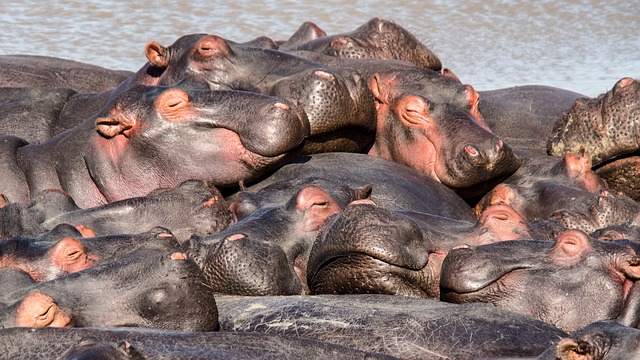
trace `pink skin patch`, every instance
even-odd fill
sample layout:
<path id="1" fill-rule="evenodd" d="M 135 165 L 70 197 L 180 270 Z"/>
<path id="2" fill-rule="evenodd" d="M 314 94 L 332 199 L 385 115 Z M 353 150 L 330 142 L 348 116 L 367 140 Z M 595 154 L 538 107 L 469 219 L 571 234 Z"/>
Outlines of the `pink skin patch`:
<path id="1" fill-rule="evenodd" d="M 174 252 L 176 253 L 172 253 L 170 257 L 173 260 L 186 260 L 187 258 L 185 254 L 180 252 Z"/>
<path id="2" fill-rule="evenodd" d="M 230 236 L 226 239 L 229 241 L 234 241 L 242 239 L 246 237 L 244 234 L 235 234 Z"/>
<path id="3" fill-rule="evenodd" d="M 207 207 L 211 207 L 212 206 L 219 201 L 218 197 L 212 197 L 201 205 L 201 208 Z"/>
<path id="4" fill-rule="evenodd" d="M 619 79 L 618 86 L 619 84 L 619 88 L 623 88 L 629 85 L 634 82 L 634 79 L 630 78 L 624 78 L 620 80 Z"/>
<path id="5" fill-rule="evenodd" d="M 479 105 L 480 96 L 471 85 L 466 85 L 469 102 L 470 108 L 470 112 L 472 116 L 481 127 L 490 132 L 491 131 L 487 124 L 483 120 L 479 110 L 478 103 Z"/>
<path id="6" fill-rule="evenodd" d="M 96 234 L 90 227 L 83 225 L 76 225 L 75 228 L 81 233 L 82 237 L 87 238 L 94 237 L 97 235 Z"/>
<path id="7" fill-rule="evenodd" d="M 349 203 L 348 206 L 357 205 L 370 205 L 377 206 L 377 204 L 373 201 L 370 199 L 359 199 L 361 200 L 356 200 Z"/>
<path id="8" fill-rule="evenodd" d="M 329 80 L 333 80 L 334 79 L 333 75 L 327 72 L 321 71 L 315 71 L 314 73 L 315 75 Z"/>
<path id="9" fill-rule="evenodd" d="M 474 157 L 478 156 L 479 154 L 477 150 L 472 146 L 465 146 L 464 149 L 468 154 Z"/>
<path id="10" fill-rule="evenodd" d="M 285 110 L 289 110 L 290 108 L 286 104 L 277 102 L 277 103 L 274 104 L 274 108 L 275 107 Z"/>

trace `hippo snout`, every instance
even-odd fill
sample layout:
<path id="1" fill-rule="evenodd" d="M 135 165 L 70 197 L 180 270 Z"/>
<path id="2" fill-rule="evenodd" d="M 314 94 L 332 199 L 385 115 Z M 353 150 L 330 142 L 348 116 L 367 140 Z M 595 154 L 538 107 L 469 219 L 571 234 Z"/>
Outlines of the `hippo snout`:
<path id="1" fill-rule="evenodd" d="M 468 144 L 463 147 L 464 155 L 472 165 L 486 167 L 487 171 L 492 171 L 496 165 L 505 155 L 504 144 L 502 140 L 497 137 L 493 137 L 488 141 L 479 145 Z"/>

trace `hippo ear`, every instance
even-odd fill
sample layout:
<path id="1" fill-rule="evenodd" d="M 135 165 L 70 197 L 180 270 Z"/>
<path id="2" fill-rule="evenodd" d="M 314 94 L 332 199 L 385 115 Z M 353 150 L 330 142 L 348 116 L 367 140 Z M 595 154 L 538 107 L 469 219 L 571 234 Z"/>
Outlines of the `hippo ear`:
<path id="1" fill-rule="evenodd" d="M 442 75 L 443 75 L 448 78 L 450 78 L 454 80 L 459 84 L 462 84 L 462 82 L 456 74 L 448 68 L 444 68 L 443 70 L 442 68 Z"/>
<path id="2" fill-rule="evenodd" d="M 572 339 L 566 338 L 559 341 L 556 347 L 556 358 L 563 360 L 585 360 L 592 359 L 593 354 L 591 349 L 595 348 L 585 341 L 579 341 L 577 342 Z"/>
<path id="3" fill-rule="evenodd" d="M 319 230 L 324 224 L 327 218 L 332 215 L 340 212 L 340 208 L 333 198 L 321 188 L 317 186 L 311 185 L 303 188 L 297 193 L 295 201 L 295 207 L 298 212 L 302 212 L 304 214 L 303 231 L 309 232 Z"/>
<path id="4" fill-rule="evenodd" d="M 137 123 L 136 119 L 131 117 L 125 116 L 121 114 L 115 114 L 107 117 L 103 117 L 96 119 L 95 125 L 96 124 L 98 133 L 107 138 L 112 138 L 116 136 L 121 134 L 126 137 L 130 136 L 134 127 Z"/>
<path id="5" fill-rule="evenodd" d="M 168 57 L 168 53 L 164 47 L 157 43 L 152 41 L 153 42 L 148 42 L 145 46 L 144 51 L 147 58 L 151 65 L 163 69 L 167 68 L 169 60 Z"/>
<path id="6" fill-rule="evenodd" d="M 79 271 L 87 268 L 95 264 L 96 257 L 88 255 L 84 246 L 81 242 L 71 237 L 65 237 L 59 241 L 47 252 L 47 256 L 55 267 L 69 273 Z"/>
<path id="7" fill-rule="evenodd" d="M 573 265 L 573 261 L 565 262 L 569 259 L 574 259 L 575 261 L 579 261 L 583 255 L 590 249 L 590 240 L 587 234 L 581 230 L 573 229 L 562 232 L 556 239 L 551 255 L 552 259 L 559 260 L 565 265 Z"/>
<path id="8" fill-rule="evenodd" d="M 37 291 L 27 294 L 16 310 L 16 326 L 21 327 L 44 327 L 48 326 L 57 327 L 65 327 L 71 325 L 71 319 L 66 313 L 59 308 L 52 297 Z"/>
<path id="9" fill-rule="evenodd" d="M 376 73 L 373 77 L 370 84 L 370 89 L 376 101 L 383 104 L 387 104 L 389 103 L 387 90 L 385 91 L 384 83 L 380 75 Z"/>
<path id="10" fill-rule="evenodd" d="M 184 91 L 176 88 L 172 88 L 164 91 L 158 96 L 154 102 L 154 106 L 164 119 L 171 121 L 178 121 L 184 118 L 183 114 L 183 110 L 190 107 L 189 95 Z"/>

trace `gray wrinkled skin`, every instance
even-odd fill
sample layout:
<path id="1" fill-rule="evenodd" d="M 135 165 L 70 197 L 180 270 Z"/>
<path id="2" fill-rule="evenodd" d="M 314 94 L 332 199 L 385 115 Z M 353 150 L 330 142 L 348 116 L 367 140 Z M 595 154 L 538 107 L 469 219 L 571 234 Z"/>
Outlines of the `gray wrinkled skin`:
<path id="1" fill-rule="evenodd" d="M 348 347 L 300 337 L 263 334 L 216 332 L 195 333 L 174 331 L 170 332 L 139 328 L 85 329 L 51 328 L 14 328 L 0 330 L 0 359 L 29 360 L 69 359 L 73 356 L 102 348 L 100 355 L 119 353 L 118 359 L 188 360 L 199 359 L 299 359 L 303 360 L 312 359 L 397 359 L 391 356 L 363 352 Z M 130 349 L 125 352 L 119 351 L 128 345 Z"/>
<path id="2" fill-rule="evenodd" d="M 549 140 L 547 147 L 549 155 L 558 156 L 570 152 L 578 152 L 584 148 L 590 156 L 593 164 L 597 165 L 611 158 L 636 151 L 640 148 L 640 138 L 638 134 L 640 130 L 640 82 L 629 78 L 623 78 L 617 82 L 611 90 L 593 99 L 578 99 L 567 115 L 555 124 L 552 136 Z"/>
<path id="3" fill-rule="evenodd" d="M 536 356 L 565 334 L 553 326 L 484 304 L 455 305 L 441 302 L 387 295 L 325 295 L 321 296 L 253 297 L 240 298 L 220 296 L 218 303 L 221 331 L 243 331 L 285 335 L 296 335 L 353 347 L 365 351 L 385 353 L 405 359 L 474 359 L 484 356 Z"/>

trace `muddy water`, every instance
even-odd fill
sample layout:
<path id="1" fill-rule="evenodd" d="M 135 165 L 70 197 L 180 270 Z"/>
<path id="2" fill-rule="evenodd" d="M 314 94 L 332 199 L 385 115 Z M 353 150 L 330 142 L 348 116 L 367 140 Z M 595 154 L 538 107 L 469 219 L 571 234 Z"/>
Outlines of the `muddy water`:
<path id="1" fill-rule="evenodd" d="M 31 54 L 57 56 L 117 69 L 136 70 L 146 61 L 142 51 L 144 44 L 152 40 L 168 46 L 182 35 L 201 32 L 215 34 L 236 41 L 245 41 L 264 35 L 277 40 L 287 39 L 303 21 L 313 21 L 329 34 L 351 31 L 374 16 L 391 19 L 409 29 L 434 50 L 446 66 L 452 69 L 463 81 L 483 90 L 526 84 L 543 84 L 565 88 L 591 96 L 605 92 L 619 79 L 626 76 L 640 78 L 640 9 L 635 1 L 621 0 L 598 1 L 588 0 L 519 2 L 492 0 L 471 0 L 467 1 L 435 0 L 358 1 L 354 0 L 294 1 L 280 0 L 252 1 L 146 1 L 66 0 L 54 1 L 25 0 L 0 3 L 0 54 Z"/>

